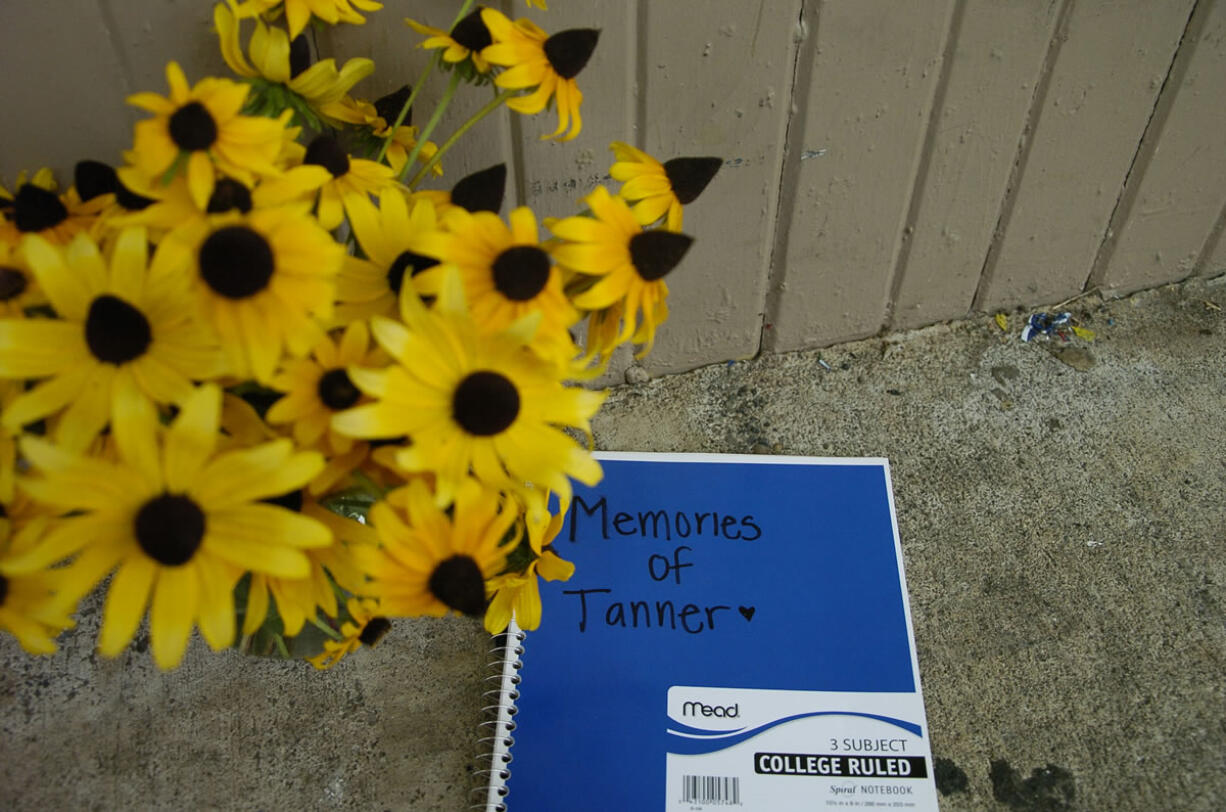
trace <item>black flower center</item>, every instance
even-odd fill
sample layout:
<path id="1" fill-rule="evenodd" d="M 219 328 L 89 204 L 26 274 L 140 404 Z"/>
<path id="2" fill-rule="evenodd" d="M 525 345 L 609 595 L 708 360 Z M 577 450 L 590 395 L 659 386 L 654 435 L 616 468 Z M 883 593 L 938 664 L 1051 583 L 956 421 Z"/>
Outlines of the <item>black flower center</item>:
<path id="1" fill-rule="evenodd" d="M 684 205 L 690 203 L 699 196 L 716 174 L 722 164 L 722 159 L 715 157 L 706 157 L 688 158 L 684 157 L 669 160 L 664 163 L 665 173 L 679 202 Z"/>
<path id="2" fill-rule="evenodd" d="M 588 62 L 596 46 L 600 33 L 599 29 L 570 29 L 552 35 L 545 41 L 544 48 L 545 55 L 556 73 L 564 80 L 572 79 L 580 73 Z"/>
<path id="3" fill-rule="evenodd" d="M 517 388 L 509 379 L 498 373 L 490 371 L 479 371 L 470 374 L 460 382 L 453 395 L 453 418 L 467 433 L 477 436 L 492 436 L 505 430 L 515 421 L 520 409 L 520 398 Z"/>
<path id="4" fill-rule="evenodd" d="M 648 282 L 657 280 L 668 274 L 681 260 L 693 242 L 693 238 L 683 234 L 659 230 L 639 233 L 633 236 L 629 245 L 632 263 L 642 279 Z"/>
<path id="5" fill-rule="evenodd" d="M 493 276 L 495 288 L 507 298 L 513 301 L 528 301 L 536 297 L 544 288 L 548 280 L 551 266 L 549 257 L 540 247 L 529 245 L 518 245 L 505 250 L 498 255 L 493 264 Z"/>
<path id="6" fill-rule="evenodd" d="M 374 104 L 377 115 L 385 120 L 389 127 L 393 124 L 410 95 L 410 88 L 407 84 L 398 90 L 379 98 Z M 401 123 L 406 126 L 411 124 L 412 112 L 410 108 Z"/>
<path id="7" fill-rule="evenodd" d="M 113 168 L 109 165 L 99 161 L 85 160 L 77 163 L 74 169 L 74 184 L 82 201 L 86 202 L 102 194 L 114 193 L 120 206 L 129 211 L 137 211 L 142 210 L 152 204 L 154 200 L 135 193 L 122 184 Z"/>
<path id="8" fill-rule="evenodd" d="M 311 66 L 312 60 L 309 42 L 305 34 L 300 34 L 290 43 L 290 50 L 289 61 L 292 80 Z"/>
<path id="9" fill-rule="evenodd" d="M 428 581 L 429 590 L 436 598 L 449 607 L 470 616 L 479 616 L 483 614 L 486 607 L 484 580 L 480 569 L 475 561 L 468 555 L 455 555 L 440 562 L 435 568 Z"/>
<path id="10" fill-rule="evenodd" d="M 374 617 L 365 625 L 359 635 L 359 641 L 363 644 L 369 647 L 375 646 L 391 629 L 391 623 L 387 618 L 381 617 Z"/>
<path id="11" fill-rule="evenodd" d="M 198 101 L 192 101 L 176 110 L 169 118 L 169 133 L 173 142 L 182 150 L 189 152 L 207 150 L 217 140 L 218 132 L 216 123 L 208 109 Z"/>
<path id="12" fill-rule="evenodd" d="M 265 503 L 280 506 L 296 513 L 301 512 L 304 500 L 302 488 L 281 495 L 260 500 Z"/>
<path id="13" fill-rule="evenodd" d="M 102 194 L 113 193 L 117 190 L 119 183 L 116 171 L 109 165 L 102 162 L 90 160 L 84 160 L 77 163 L 74 168 L 74 183 L 81 201 L 86 202 Z"/>
<path id="14" fill-rule="evenodd" d="M 119 182 L 115 191 L 117 201 L 121 207 L 128 211 L 139 211 L 144 209 L 153 204 L 155 201 L 132 191 Z"/>
<path id="15" fill-rule="evenodd" d="M 264 237 L 246 226 L 235 225 L 221 228 L 211 234 L 201 246 L 198 257 L 201 276 L 211 289 L 219 295 L 234 300 L 247 298 L 263 290 L 271 279 L 275 265 L 272 249 Z"/>
<path id="16" fill-rule="evenodd" d="M 320 399 L 328 408 L 334 411 L 338 411 L 349 408 L 359 400 L 361 393 L 353 383 L 347 374 L 346 369 L 331 369 L 318 379 L 317 392 Z"/>
<path id="17" fill-rule="evenodd" d="M 139 358 L 145 353 L 152 341 L 152 332 L 148 319 L 140 310 L 122 299 L 109 294 L 97 296 L 91 303 L 85 323 L 85 338 L 90 351 L 101 362 L 120 365 Z"/>
<path id="18" fill-rule="evenodd" d="M 303 163 L 308 164 L 324 166 L 334 177 L 341 177 L 349 171 L 350 163 L 348 156 L 334 137 L 322 135 L 314 139 L 307 148 Z"/>
<path id="19" fill-rule="evenodd" d="M 16 268 L 7 266 L 0 266 L 0 301 L 9 301 L 19 296 L 26 290 L 28 283 L 25 273 Z"/>
<path id="20" fill-rule="evenodd" d="M 410 251 L 403 251 L 395 260 L 387 272 L 387 279 L 390 289 L 399 296 L 401 290 L 406 269 L 411 269 L 410 277 L 414 276 L 429 268 L 439 264 L 436 259 L 420 255 Z"/>
<path id="21" fill-rule="evenodd" d="M 244 214 L 248 213 L 253 207 L 251 192 L 244 184 L 231 178 L 223 178 L 215 182 L 213 191 L 207 203 L 206 212 L 214 214 L 236 210 Z"/>
<path id="22" fill-rule="evenodd" d="M 179 566 L 189 562 L 200 546 L 205 532 L 206 518 L 199 506 L 188 496 L 164 493 L 145 503 L 138 512 L 135 521 L 135 535 L 141 549 L 150 557 L 164 566 Z"/>
<path id="23" fill-rule="evenodd" d="M 68 218 L 68 210 L 56 194 L 30 183 L 22 184 L 15 197 L 14 206 L 14 220 L 18 229 L 23 232 L 38 232 L 58 225 Z"/>
<path id="24" fill-rule="evenodd" d="M 504 195 L 507 171 L 505 164 L 499 164 L 466 176 L 456 183 L 451 192 L 451 202 L 471 212 L 486 211 L 498 213 L 501 208 Z"/>
<path id="25" fill-rule="evenodd" d="M 490 33 L 481 18 L 481 7 L 464 18 L 454 26 L 450 34 L 452 39 L 461 46 L 471 51 L 480 51 L 492 44 L 492 38 Z"/>

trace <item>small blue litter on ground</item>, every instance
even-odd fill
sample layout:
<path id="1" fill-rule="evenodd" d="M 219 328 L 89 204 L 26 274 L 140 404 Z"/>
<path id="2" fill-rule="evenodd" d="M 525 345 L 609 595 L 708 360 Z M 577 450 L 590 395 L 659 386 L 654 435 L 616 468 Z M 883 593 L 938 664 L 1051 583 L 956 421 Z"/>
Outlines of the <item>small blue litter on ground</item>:
<path id="1" fill-rule="evenodd" d="M 1071 326 L 1072 316 L 1070 312 L 1063 312 L 1056 314 L 1050 314 L 1046 312 L 1040 312 L 1031 315 L 1021 334 L 1021 340 L 1028 342 L 1038 335 L 1050 337 L 1054 334 L 1064 339 L 1064 328 Z"/>

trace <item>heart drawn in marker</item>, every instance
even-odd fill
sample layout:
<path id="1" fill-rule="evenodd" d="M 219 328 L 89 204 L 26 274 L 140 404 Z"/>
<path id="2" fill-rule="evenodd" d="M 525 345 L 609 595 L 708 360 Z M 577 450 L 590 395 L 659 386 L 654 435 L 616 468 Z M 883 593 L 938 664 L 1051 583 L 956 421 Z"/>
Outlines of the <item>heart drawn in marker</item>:
<path id="1" fill-rule="evenodd" d="M 752 621 L 757 608 L 752 606 L 748 607 L 739 605 L 738 610 L 743 617 L 748 621 Z"/>

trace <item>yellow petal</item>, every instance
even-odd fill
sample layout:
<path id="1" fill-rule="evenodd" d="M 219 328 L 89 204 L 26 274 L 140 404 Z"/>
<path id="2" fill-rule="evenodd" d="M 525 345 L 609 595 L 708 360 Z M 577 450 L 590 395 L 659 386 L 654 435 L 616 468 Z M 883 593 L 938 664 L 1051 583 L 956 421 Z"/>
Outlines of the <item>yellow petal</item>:
<path id="1" fill-rule="evenodd" d="M 252 78 L 258 74 L 247 61 L 243 54 L 239 41 L 239 27 L 238 22 L 232 10 L 225 3 L 218 3 L 214 9 L 214 25 L 217 31 L 221 50 L 223 58 L 231 69 L 241 76 Z"/>
<path id="2" fill-rule="evenodd" d="M 212 163 L 207 153 L 202 151 L 192 152 L 188 160 L 187 175 L 188 188 L 191 198 L 199 210 L 205 210 L 213 191 L 214 181 L 214 171 Z"/>
<path id="3" fill-rule="evenodd" d="M 189 564 L 177 567 L 162 567 L 158 570 L 150 616 L 150 633 L 152 654 L 159 668 L 169 671 L 180 664 L 192 630 L 198 602 L 198 585 L 193 566 Z"/>
<path id="4" fill-rule="evenodd" d="M 179 414 L 166 434 L 164 457 L 164 475 L 167 488 L 175 492 L 185 492 L 195 483 L 205 463 L 212 454 L 216 444 L 220 417 L 221 391 L 216 385 L 208 384 L 197 388 L 182 404 Z"/>
<path id="5" fill-rule="evenodd" d="M 103 622 L 98 639 L 98 651 L 106 657 L 117 657 L 131 641 L 143 617 L 157 570 L 156 562 L 141 553 L 132 556 L 119 567 L 110 584 L 104 608 Z"/>
<path id="6" fill-rule="evenodd" d="M 200 587 L 198 623 L 202 635 L 213 650 L 217 651 L 232 645 L 235 634 L 235 618 L 233 598 L 233 591 L 237 570 L 210 556 L 199 556 L 195 564 Z"/>
<path id="7" fill-rule="evenodd" d="M 248 598 L 242 631 L 242 635 L 250 635 L 255 633 L 263 623 L 267 615 L 269 604 L 268 576 L 261 573 L 252 573 L 248 593 Z"/>

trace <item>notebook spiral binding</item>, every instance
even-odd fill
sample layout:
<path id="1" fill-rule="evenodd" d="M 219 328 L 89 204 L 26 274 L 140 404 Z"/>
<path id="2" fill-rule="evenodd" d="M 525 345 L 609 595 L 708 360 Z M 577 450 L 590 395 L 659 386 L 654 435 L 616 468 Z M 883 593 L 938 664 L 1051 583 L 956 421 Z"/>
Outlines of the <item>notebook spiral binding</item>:
<path id="1" fill-rule="evenodd" d="M 484 718 L 480 725 L 483 735 L 477 742 L 482 748 L 477 757 L 477 763 L 486 767 L 474 771 L 474 779 L 482 783 L 470 791 L 478 798 L 468 809 L 490 812 L 506 812 L 507 782 L 511 775 L 509 765 L 512 760 L 510 749 L 515 744 L 511 734 L 515 727 L 514 716 L 517 710 L 520 661 L 525 635 L 512 618 L 506 632 L 495 638 L 495 644 L 490 651 L 491 659 L 487 666 L 492 673 L 483 679 L 493 685 L 481 695 L 486 703 L 482 710 Z"/>

